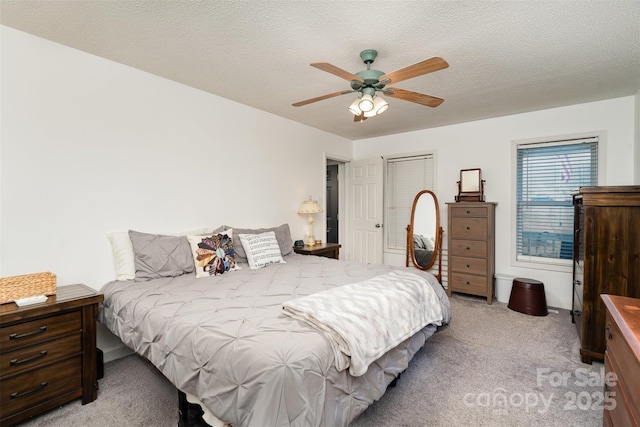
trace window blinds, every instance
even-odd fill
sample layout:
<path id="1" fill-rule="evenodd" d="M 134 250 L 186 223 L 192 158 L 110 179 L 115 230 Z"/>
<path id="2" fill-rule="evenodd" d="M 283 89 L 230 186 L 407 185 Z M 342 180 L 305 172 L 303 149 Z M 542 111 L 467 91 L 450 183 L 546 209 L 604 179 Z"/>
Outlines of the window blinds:
<path id="1" fill-rule="evenodd" d="M 522 144 L 517 147 L 517 218 L 516 229 L 517 259 L 527 261 L 537 258 L 547 258 L 546 262 L 562 259 L 571 259 L 573 248 L 573 216 L 572 193 L 576 192 L 580 187 L 597 185 L 598 139 L 594 138 L 533 144 Z"/>
<path id="2" fill-rule="evenodd" d="M 418 192 L 425 189 L 433 190 L 434 184 L 434 158 L 433 154 L 422 155 L 393 158 L 386 161 L 385 217 L 386 249 L 405 250 L 407 233 L 406 228 L 409 223 L 413 201 Z"/>

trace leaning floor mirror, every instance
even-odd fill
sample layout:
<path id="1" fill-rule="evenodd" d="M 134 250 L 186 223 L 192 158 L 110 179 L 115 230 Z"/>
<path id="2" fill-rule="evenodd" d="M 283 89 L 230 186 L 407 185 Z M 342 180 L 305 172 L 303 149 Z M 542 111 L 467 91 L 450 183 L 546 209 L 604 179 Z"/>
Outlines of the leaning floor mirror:
<path id="1" fill-rule="evenodd" d="M 417 268 L 423 270 L 429 270 L 433 268 L 437 259 L 438 263 L 438 271 L 435 275 L 440 283 L 442 279 L 442 262 L 441 258 L 442 248 L 442 227 L 440 226 L 439 209 L 438 201 L 436 196 L 431 190 L 422 190 L 415 196 L 411 212 L 410 222 L 407 228 L 407 241 L 406 264 L 407 268 L 411 263 Z"/>

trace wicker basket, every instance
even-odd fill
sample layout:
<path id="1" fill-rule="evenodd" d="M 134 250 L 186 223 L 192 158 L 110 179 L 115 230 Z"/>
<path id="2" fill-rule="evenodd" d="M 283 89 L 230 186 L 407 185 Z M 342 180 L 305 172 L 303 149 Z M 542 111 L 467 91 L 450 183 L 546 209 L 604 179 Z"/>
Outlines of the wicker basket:
<path id="1" fill-rule="evenodd" d="M 38 273 L 0 278 L 0 304 L 11 302 L 23 298 L 40 295 L 52 295 L 56 294 L 56 276 L 49 272 Z"/>

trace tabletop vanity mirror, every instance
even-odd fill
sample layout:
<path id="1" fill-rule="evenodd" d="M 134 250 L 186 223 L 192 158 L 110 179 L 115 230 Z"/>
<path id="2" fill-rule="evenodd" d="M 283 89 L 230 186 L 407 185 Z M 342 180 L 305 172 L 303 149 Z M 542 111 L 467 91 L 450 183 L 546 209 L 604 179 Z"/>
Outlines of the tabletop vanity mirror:
<path id="1" fill-rule="evenodd" d="M 412 208 L 409 225 L 407 227 L 407 241 L 406 266 L 409 266 L 410 261 L 417 268 L 423 270 L 430 270 L 438 259 L 438 272 L 436 276 L 439 282 L 441 279 L 442 228 L 440 225 L 438 200 L 435 194 L 429 190 L 423 190 L 415 196 Z"/>
<path id="2" fill-rule="evenodd" d="M 475 169 L 464 169 L 460 171 L 460 180 L 456 183 L 458 183 L 459 194 L 455 197 L 456 202 L 467 202 L 471 201 L 484 202 L 484 181 L 481 177 L 481 169 L 477 168 Z"/>

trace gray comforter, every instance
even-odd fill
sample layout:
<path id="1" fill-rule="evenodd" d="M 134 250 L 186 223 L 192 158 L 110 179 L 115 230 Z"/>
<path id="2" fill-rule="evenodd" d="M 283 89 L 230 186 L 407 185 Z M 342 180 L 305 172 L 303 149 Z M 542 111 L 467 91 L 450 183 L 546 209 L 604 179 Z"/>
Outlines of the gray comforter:
<path id="1" fill-rule="evenodd" d="M 391 381 L 408 366 L 409 361 L 435 331 L 437 326 L 429 325 L 372 363 L 364 376 L 352 377 L 347 370 L 337 372 L 331 344 L 323 334 L 302 321 L 292 319 L 282 313 L 282 305 L 286 301 L 337 286 L 360 281 L 389 272 L 393 267 L 345 262 L 320 257 L 292 254 L 285 257 L 286 264 L 274 264 L 258 270 L 250 270 L 246 264 L 239 270 L 216 276 L 197 279 L 192 275 L 141 282 L 117 281 L 107 283 L 102 290 L 105 297 L 99 319 L 131 349 L 148 359 L 179 389 L 196 396 L 218 418 L 235 426 L 345 426 L 382 395 Z M 446 324 L 450 318 L 449 302 L 443 289 L 429 273 L 411 270 L 428 278 L 437 294 Z"/>

